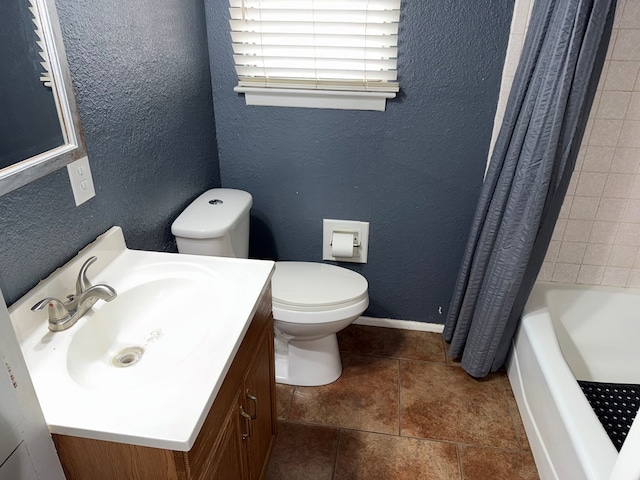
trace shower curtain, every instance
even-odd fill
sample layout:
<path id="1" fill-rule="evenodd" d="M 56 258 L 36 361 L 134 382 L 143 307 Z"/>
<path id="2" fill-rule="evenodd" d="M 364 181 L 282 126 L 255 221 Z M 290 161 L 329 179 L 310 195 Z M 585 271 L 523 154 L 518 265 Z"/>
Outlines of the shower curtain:
<path id="1" fill-rule="evenodd" d="M 504 365 L 521 314 L 541 266 L 571 177 L 609 42 L 616 0 L 536 0 L 519 65 L 514 80 L 500 132 L 496 142 L 481 193 L 443 332 L 445 340 L 450 343 L 449 354 L 460 361 L 462 366 L 473 377 L 482 377 Z"/>

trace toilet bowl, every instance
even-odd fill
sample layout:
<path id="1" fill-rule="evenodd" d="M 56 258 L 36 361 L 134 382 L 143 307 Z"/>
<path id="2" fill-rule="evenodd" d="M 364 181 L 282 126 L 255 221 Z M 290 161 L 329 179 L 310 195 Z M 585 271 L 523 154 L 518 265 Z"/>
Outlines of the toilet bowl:
<path id="1" fill-rule="evenodd" d="M 275 324 L 275 347 L 276 381 L 280 383 L 303 386 L 314 386 L 327 384 L 339 379 L 342 369 L 336 333 L 350 324 L 366 310 L 369 302 L 367 281 L 363 276 L 347 269 L 327 264 L 304 262 L 277 262 L 272 282 L 273 300 L 273 312 Z"/>
<path id="2" fill-rule="evenodd" d="M 273 313 L 275 324 L 275 350 L 276 382 L 304 386 L 315 386 L 331 383 L 340 377 L 342 369 L 336 334 L 351 323 L 365 311 L 369 303 L 367 280 L 360 274 L 339 266 L 310 262 L 277 262 L 272 281 L 273 303 Z M 172 229 L 180 253 L 248 258 L 249 214 L 253 199 L 249 193 L 231 189 L 213 189 L 204 193 L 190 204 L 173 222 Z"/>

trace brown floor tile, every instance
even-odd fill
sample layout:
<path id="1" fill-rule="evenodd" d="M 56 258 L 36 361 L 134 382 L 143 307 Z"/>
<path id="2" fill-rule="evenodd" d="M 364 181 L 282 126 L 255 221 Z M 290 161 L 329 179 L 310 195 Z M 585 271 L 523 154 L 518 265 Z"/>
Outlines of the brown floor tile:
<path id="1" fill-rule="evenodd" d="M 504 389 L 510 414 L 514 428 L 516 437 L 521 449 L 530 450 L 530 445 L 528 441 L 517 403 L 507 376 L 505 375 L 503 378 Z"/>
<path id="2" fill-rule="evenodd" d="M 535 464 L 531 453 L 526 451 L 518 452 L 497 450 L 489 448 L 475 447 L 461 447 L 461 460 L 464 480 L 538 480 L 539 478 Z"/>
<path id="3" fill-rule="evenodd" d="M 398 393 L 399 370 L 398 360 L 369 356 L 342 354 L 343 370 L 342 376 L 334 383 L 318 387 L 296 387 L 289 415 L 290 420 L 293 420 L 384 433 L 399 434 L 399 416 Z"/>
<path id="4" fill-rule="evenodd" d="M 338 449 L 338 455 L 334 480 L 414 480 L 418 479 L 451 480 L 460 479 L 458 459 L 455 445 L 418 439 L 362 432 L 341 430 Z"/>
<path id="5" fill-rule="evenodd" d="M 338 429 L 334 428 L 314 425 L 307 425 L 278 421 L 278 434 L 273 454 L 267 471 L 266 480 L 332 480 L 333 476 L 338 438 Z"/>
<path id="6" fill-rule="evenodd" d="M 427 438 L 503 448 L 520 449 L 504 392 L 503 373 L 493 374 L 484 380 L 475 380 L 464 372 L 461 368 L 440 364 L 405 360 L 401 360 L 401 435 Z"/>
<path id="7" fill-rule="evenodd" d="M 402 358 L 426 361 L 445 362 L 445 358 L 442 337 L 439 333 L 404 330 L 389 328 L 358 325 L 352 325 L 338 333 L 339 346 L 341 351 L 355 354 L 384 356 L 395 358 Z"/>
<path id="8" fill-rule="evenodd" d="M 295 388 L 294 386 L 282 384 L 276 384 L 276 401 L 277 419 L 286 419 L 289 414 L 292 399 Z"/>

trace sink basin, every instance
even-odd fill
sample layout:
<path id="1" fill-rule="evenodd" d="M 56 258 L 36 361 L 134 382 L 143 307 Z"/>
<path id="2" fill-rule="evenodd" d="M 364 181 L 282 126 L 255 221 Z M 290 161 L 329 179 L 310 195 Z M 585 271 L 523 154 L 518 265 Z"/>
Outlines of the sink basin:
<path id="1" fill-rule="evenodd" d="M 161 448 L 188 451 L 193 443 L 255 312 L 258 299 L 268 288 L 274 262 L 127 250 L 120 227 L 114 227 L 85 249 L 71 262 L 55 272 L 10 308 L 10 314 L 46 420 L 52 432 Z M 75 278 L 82 262 L 94 254 L 99 261 L 88 270 L 92 284 L 105 283 L 116 289 L 117 297 L 111 302 L 98 301 L 71 329 L 53 333 L 48 330 L 46 311 L 31 312 L 30 306 L 47 295 L 62 298 L 74 290 Z"/>
<path id="2" fill-rule="evenodd" d="M 219 295 L 212 295 L 211 289 L 202 279 L 176 278 L 169 277 L 152 281 L 121 291 L 113 302 L 98 305 L 84 317 L 88 319 L 76 328 L 67 350 L 66 367 L 71 378 L 83 387 L 104 390 L 141 388 L 175 369 L 184 368 L 190 356 L 202 348 L 216 342 L 209 305 L 218 305 L 215 315 L 222 319 L 227 315 L 226 306 Z"/>

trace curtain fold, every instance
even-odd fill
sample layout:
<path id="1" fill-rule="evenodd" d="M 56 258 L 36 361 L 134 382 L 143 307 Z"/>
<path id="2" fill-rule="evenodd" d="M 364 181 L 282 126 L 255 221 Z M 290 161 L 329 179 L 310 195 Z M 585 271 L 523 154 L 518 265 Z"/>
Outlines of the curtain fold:
<path id="1" fill-rule="evenodd" d="M 473 377 L 482 377 L 504 365 L 522 311 L 543 261 L 573 170 L 609 42 L 615 8 L 615 0 L 536 0 L 522 54 L 508 101 L 503 123 L 495 145 L 481 193 L 443 332 L 445 340 L 450 343 L 449 355 L 461 359 L 461 366 Z"/>

